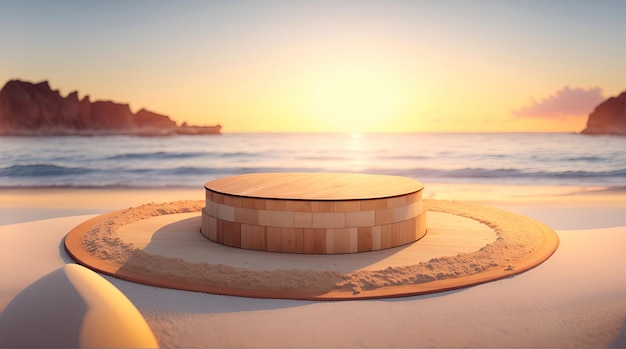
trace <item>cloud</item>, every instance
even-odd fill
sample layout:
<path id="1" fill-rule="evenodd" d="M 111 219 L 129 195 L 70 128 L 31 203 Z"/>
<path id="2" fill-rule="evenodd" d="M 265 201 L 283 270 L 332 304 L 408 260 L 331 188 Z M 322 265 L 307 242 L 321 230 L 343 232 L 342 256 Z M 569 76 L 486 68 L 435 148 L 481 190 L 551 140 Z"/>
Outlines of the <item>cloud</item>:
<path id="1" fill-rule="evenodd" d="M 604 100 L 602 89 L 600 87 L 582 88 L 572 88 L 566 86 L 551 95 L 538 101 L 532 100 L 531 103 L 512 112 L 513 116 L 520 117 L 535 117 L 539 118 L 546 117 L 558 118 L 562 117 L 586 115 L 593 111 L 594 108 Z"/>

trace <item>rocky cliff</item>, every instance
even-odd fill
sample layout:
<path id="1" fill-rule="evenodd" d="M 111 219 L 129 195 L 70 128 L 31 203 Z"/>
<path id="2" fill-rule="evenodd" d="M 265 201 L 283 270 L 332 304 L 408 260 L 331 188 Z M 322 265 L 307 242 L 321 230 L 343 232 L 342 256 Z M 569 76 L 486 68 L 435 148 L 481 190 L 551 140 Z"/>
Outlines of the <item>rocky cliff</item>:
<path id="1" fill-rule="evenodd" d="M 107 101 L 100 101 L 90 102 L 88 95 L 80 101 L 76 91 L 63 98 L 57 90 L 52 90 L 47 81 L 35 84 L 17 80 L 11 80 L 0 91 L 0 135 L 36 136 L 41 135 L 110 135 L 119 134 L 142 135 L 206 134 L 219 134 L 222 126 L 189 126 L 185 123 L 179 126 L 167 116 L 159 114 L 142 109 L 136 113 L 132 113 L 128 105 Z"/>
<path id="2" fill-rule="evenodd" d="M 589 116 L 586 128 L 581 132 L 584 134 L 599 134 L 622 135 L 626 135 L 626 92 L 622 92 L 618 97 L 612 97 L 597 106 L 593 112 Z"/>

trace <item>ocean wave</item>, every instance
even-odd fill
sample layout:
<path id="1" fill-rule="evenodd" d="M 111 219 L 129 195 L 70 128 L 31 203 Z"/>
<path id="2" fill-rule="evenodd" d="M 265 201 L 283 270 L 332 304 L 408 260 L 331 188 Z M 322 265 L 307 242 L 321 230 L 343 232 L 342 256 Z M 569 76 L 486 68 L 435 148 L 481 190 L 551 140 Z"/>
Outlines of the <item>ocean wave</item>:
<path id="1" fill-rule="evenodd" d="M 300 167 L 221 167 L 217 168 L 213 167 L 175 167 L 177 168 L 166 169 L 155 171 L 154 174 L 167 175 L 171 176 L 184 175 L 190 176 L 197 175 L 209 175 L 222 174 L 226 175 L 235 174 L 258 173 L 279 172 L 318 172 L 324 170 L 317 168 L 308 168 L 304 169 Z"/>
<path id="2" fill-rule="evenodd" d="M 582 156 L 580 157 L 572 157 L 564 159 L 566 161 L 586 162 L 600 162 L 605 161 L 608 159 L 604 157 L 590 156 Z"/>
<path id="3" fill-rule="evenodd" d="M 479 179 L 522 178 L 535 179 L 539 178 L 554 179 L 564 179 L 615 178 L 622 178 L 626 179 L 626 169 L 603 171 L 533 171 L 505 168 L 496 169 L 474 168 L 452 169 L 447 170 L 441 169 L 418 168 L 398 170 L 384 170 L 372 168 L 365 171 L 366 172 L 384 174 L 389 174 L 400 175 L 418 178 L 419 177 L 432 178 Z"/>
<path id="4" fill-rule="evenodd" d="M 428 160 L 432 158 L 433 157 L 421 155 L 390 155 L 388 156 L 380 156 L 379 159 L 386 160 L 412 160 L 410 161 L 417 160 Z"/>
<path id="5" fill-rule="evenodd" d="M 130 153 L 120 154 L 112 156 L 105 158 L 105 160 L 117 160 L 115 161 L 124 160 L 137 160 L 148 159 L 152 160 L 159 159 L 173 159 L 190 158 L 199 157 L 205 154 L 202 152 L 195 152 L 177 153 L 167 152 L 159 151 L 161 152 L 137 153 Z"/>
<path id="6" fill-rule="evenodd" d="M 310 161 L 308 160 L 315 161 L 343 161 L 350 160 L 353 158 L 349 156 L 331 155 L 325 155 L 323 156 L 300 156 L 298 159 L 301 161 Z"/>
<path id="7" fill-rule="evenodd" d="M 547 176 L 570 178 L 598 178 L 617 177 L 626 179 L 626 169 L 620 169 L 622 170 L 602 171 L 564 171 L 552 173 L 546 173 Z"/>
<path id="8" fill-rule="evenodd" d="M 46 164 L 34 164 L 32 165 L 16 165 L 4 168 L 0 168 L 0 177 L 44 177 L 55 176 L 78 175 L 88 174 L 96 170 L 79 167 L 69 167 Z"/>
<path id="9" fill-rule="evenodd" d="M 264 155 L 257 152 L 211 152 L 205 154 L 211 157 L 231 158 L 242 157 L 259 157 Z"/>
<path id="10" fill-rule="evenodd" d="M 251 152 L 170 152 L 160 151 L 158 152 L 136 153 L 127 153 L 110 156 L 104 159 L 108 161 L 145 160 L 170 160 L 194 158 L 206 157 L 211 158 L 226 158 L 249 157 L 257 157 L 262 154 Z"/>
<path id="11" fill-rule="evenodd" d="M 18 178 L 23 177 L 74 177 L 79 176 L 88 181 L 90 177 L 100 179 L 110 177 L 125 177 L 134 178 L 139 176 L 147 178 L 179 178 L 183 184 L 185 177 L 207 176 L 211 177 L 237 174 L 271 172 L 320 172 L 324 171 L 369 173 L 396 175 L 411 177 L 443 180 L 447 179 L 462 180 L 500 179 L 535 180 L 543 179 L 552 180 L 594 180 L 613 179 L 613 181 L 624 180 L 626 183 L 626 168 L 622 169 L 601 171 L 565 170 L 556 170 L 552 171 L 505 168 L 490 169 L 486 168 L 472 168 L 448 169 L 424 168 L 391 169 L 379 168 L 368 168 L 357 171 L 350 169 L 295 166 L 228 166 L 224 167 L 204 166 L 182 166 L 159 168 L 140 167 L 136 168 L 114 167 L 91 168 L 62 166 L 53 164 L 30 164 L 28 165 L 15 165 L 0 169 L 0 177 Z"/>

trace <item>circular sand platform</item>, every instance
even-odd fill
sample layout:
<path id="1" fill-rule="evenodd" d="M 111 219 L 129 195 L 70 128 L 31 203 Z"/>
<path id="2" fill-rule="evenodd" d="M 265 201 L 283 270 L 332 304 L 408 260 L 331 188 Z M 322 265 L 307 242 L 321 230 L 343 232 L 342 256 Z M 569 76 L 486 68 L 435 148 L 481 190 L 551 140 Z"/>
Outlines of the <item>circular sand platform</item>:
<path id="1" fill-rule="evenodd" d="M 202 234 L 211 241 L 233 247 L 264 251 L 310 254 L 334 254 L 364 252 L 392 248 L 416 241 L 426 234 L 426 215 L 423 209 L 421 194 L 424 187 L 422 183 L 407 177 L 346 173 L 254 173 L 221 178 L 206 183 L 206 205 L 202 212 Z"/>
<path id="2" fill-rule="evenodd" d="M 204 201 L 185 201 L 162 204 L 149 204 L 96 217 L 81 224 L 68 233 L 64 242 L 67 252 L 78 262 L 99 272 L 135 282 L 162 287 L 218 294 L 250 297 L 315 300 L 343 300 L 394 297 L 423 294 L 461 288 L 515 275 L 532 268 L 549 258 L 558 246 L 558 237 L 549 227 L 525 217 L 493 208 L 459 202 L 423 200 L 424 209 L 429 213 L 428 232 L 420 241 L 398 247 L 369 252 L 330 255 L 275 253 L 230 247 L 210 241 L 200 234 Z"/>

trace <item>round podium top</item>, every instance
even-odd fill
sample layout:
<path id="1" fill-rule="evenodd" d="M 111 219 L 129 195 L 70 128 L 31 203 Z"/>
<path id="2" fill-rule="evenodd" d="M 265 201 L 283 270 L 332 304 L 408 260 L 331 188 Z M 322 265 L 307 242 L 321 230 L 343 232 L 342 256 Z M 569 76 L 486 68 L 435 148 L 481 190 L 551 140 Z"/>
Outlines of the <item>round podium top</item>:
<path id="1" fill-rule="evenodd" d="M 224 194 L 246 197 L 273 199 L 312 200 L 356 200 L 385 198 L 409 194 L 422 190 L 424 186 L 421 182 L 407 177 L 384 175 L 341 173 L 258 173 L 238 175 L 216 179 L 205 183 L 205 189 Z"/>

